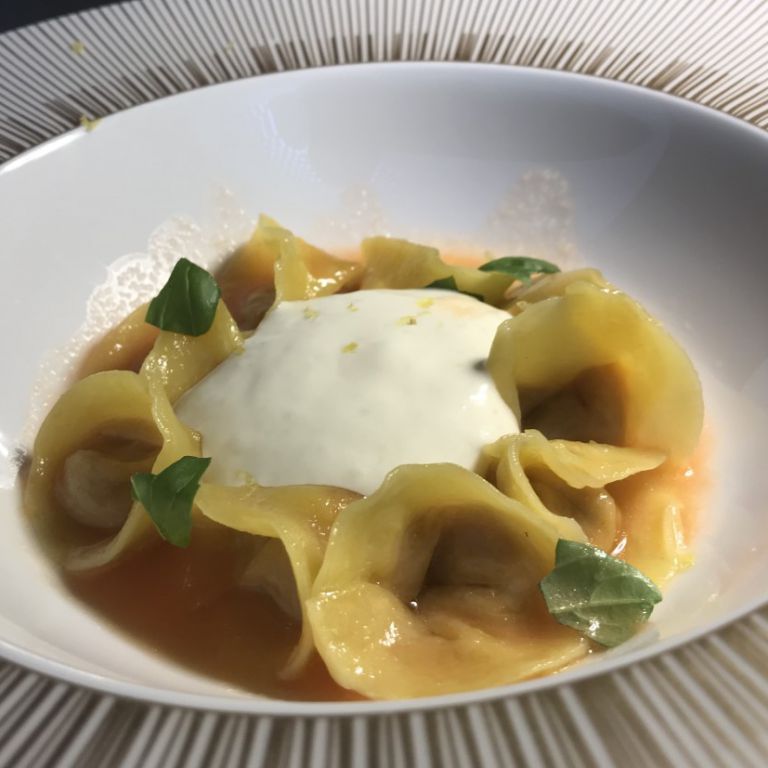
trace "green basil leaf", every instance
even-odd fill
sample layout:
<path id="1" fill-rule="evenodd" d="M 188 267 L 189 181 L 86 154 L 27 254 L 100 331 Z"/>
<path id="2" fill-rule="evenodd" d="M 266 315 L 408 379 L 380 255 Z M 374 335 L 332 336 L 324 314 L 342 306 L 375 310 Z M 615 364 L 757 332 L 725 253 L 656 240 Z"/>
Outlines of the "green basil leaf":
<path id="1" fill-rule="evenodd" d="M 448 277 L 436 280 L 426 286 L 427 289 L 437 289 L 453 291 L 476 299 L 480 301 L 484 301 L 483 296 L 462 290 L 458 286 L 453 275 Z"/>
<path id="2" fill-rule="evenodd" d="M 561 271 L 558 266 L 547 261 L 523 256 L 509 256 L 490 261 L 478 267 L 479 271 L 490 272 L 498 272 L 506 274 L 527 284 L 533 275 L 542 273 L 551 274 Z"/>
<path id="3" fill-rule="evenodd" d="M 591 545 L 562 539 L 557 542 L 555 568 L 541 581 L 539 586 L 551 615 L 560 623 L 572 627 L 602 645 L 612 647 L 629 639 L 641 623 L 647 621 L 656 603 L 661 602 L 662 596 L 657 586 L 636 568 Z"/>
<path id="4" fill-rule="evenodd" d="M 185 258 L 181 258 L 176 264 L 167 282 L 155 298 L 150 302 L 146 316 L 146 322 L 163 330 L 194 336 L 199 336 L 207 332 L 213 323 L 220 295 L 220 288 L 211 274 Z"/>
<path id="5" fill-rule="evenodd" d="M 211 459 L 188 456 L 184 456 L 156 475 L 151 473 L 138 473 L 131 476 L 133 498 L 144 506 L 162 537 L 175 546 L 186 547 L 190 543 L 192 505 L 199 486 L 200 479 L 210 463 Z"/>

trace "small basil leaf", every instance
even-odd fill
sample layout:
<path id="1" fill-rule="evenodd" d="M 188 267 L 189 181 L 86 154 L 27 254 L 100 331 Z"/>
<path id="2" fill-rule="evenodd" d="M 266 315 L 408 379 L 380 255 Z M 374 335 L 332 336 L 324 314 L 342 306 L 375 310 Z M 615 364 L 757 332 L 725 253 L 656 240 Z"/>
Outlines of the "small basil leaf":
<path id="1" fill-rule="evenodd" d="M 453 291 L 476 299 L 482 302 L 484 299 L 481 295 L 461 290 L 458 286 L 454 277 L 449 275 L 448 277 L 436 280 L 426 286 L 427 289 L 437 289 Z"/>
<path id="2" fill-rule="evenodd" d="M 662 596 L 657 586 L 636 568 L 591 545 L 562 539 L 557 542 L 555 568 L 541 581 L 539 586 L 551 615 L 560 623 L 572 627 L 602 645 L 612 647 L 625 641 L 633 635 L 638 625 L 647 621 L 656 603 L 661 602 Z"/>
<path id="3" fill-rule="evenodd" d="M 188 456 L 184 456 L 157 474 L 147 473 L 138 473 L 131 476 L 133 498 L 144 506 L 162 537 L 175 546 L 186 547 L 190 543 L 192 505 L 199 486 L 200 479 L 210 463 L 211 459 Z"/>
<path id="4" fill-rule="evenodd" d="M 220 295 L 220 288 L 210 273 L 185 258 L 181 258 L 175 265 L 167 282 L 154 299 L 150 302 L 146 316 L 146 322 L 163 330 L 194 336 L 199 336 L 207 332 L 213 323 Z"/>
<path id="5" fill-rule="evenodd" d="M 498 272 L 506 274 L 527 284 L 533 275 L 542 273 L 551 274 L 561 271 L 558 266 L 547 261 L 523 256 L 509 256 L 490 261 L 478 267 L 479 271 L 490 272 Z"/>

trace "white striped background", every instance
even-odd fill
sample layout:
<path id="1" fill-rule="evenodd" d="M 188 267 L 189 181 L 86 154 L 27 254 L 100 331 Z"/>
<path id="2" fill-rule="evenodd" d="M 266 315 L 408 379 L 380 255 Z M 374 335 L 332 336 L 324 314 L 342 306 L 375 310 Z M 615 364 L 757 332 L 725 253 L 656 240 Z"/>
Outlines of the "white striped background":
<path id="1" fill-rule="evenodd" d="M 0 35 L 0 161 L 74 127 L 83 116 L 92 119 L 180 91 L 262 73 L 339 63 L 392 60 L 454 60 L 505 63 L 572 71 L 629 82 L 693 100 L 768 128 L 768 2 L 755 0 L 270 0 L 135 0 Z M 12 665 L 0 663 L 0 767 L 99 766 L 249 768 L 334 768 L 338 766 L 449 767 L 509 765 L 584 768 L 595 766 L 768 766 L 768 608 L 717 633 L 660 657 L 599 678 L 537 694 L 454 710 L 376 718 L 283 719 L 194 712 L 120 700 L 40 677 Z"/>

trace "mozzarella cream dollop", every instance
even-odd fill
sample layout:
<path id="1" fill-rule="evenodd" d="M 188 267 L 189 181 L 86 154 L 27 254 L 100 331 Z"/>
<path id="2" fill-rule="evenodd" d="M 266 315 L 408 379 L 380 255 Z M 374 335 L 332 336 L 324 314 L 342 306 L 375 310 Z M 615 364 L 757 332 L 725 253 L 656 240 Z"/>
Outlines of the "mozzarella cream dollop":
<path id="1" fill-rule="evenodd" d="M 464 295 L 440 290 L 369 290 L 302 301 L 282 302 L 266 317 L 246 343 L 244 351 L 228 358 L 183 398 L 176 409 L 183 422 L 203 435 L 203 453 L 212 458 L 207 480 L 227 484 L 242 484 L 248 477 L 263 485 L 314 484 L 333 485 L 370 495 L 390 470 L 404 463 L 452 462 L 473 470 L 483 445 L 520 430 L 515 416 L 502 399 L 484 366 L 497 328 L 510 315 Z"/>

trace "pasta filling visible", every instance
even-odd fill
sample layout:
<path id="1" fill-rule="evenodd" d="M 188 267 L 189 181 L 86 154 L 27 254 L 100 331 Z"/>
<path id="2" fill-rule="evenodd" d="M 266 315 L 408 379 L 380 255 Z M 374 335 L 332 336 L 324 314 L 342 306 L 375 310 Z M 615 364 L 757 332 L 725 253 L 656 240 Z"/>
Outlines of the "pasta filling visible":
<path id="1" fill-rule="evenodd" d="M 212 274 L 182 258 L 155 300 L 131 314 L 90 351 L 75 382 L 52 408 L 35 441 L 24 497 L 25 510 L 71 589 L 140 639 L 200 671 L 260 693 L 293 698 L 397 698 L 433 695 L 506 684 L 558 671 L 597 649 L 622 642 L 647 621 L 666 581 L 689 564 L 690 468 L 703 424 L 702 388 L 685 352 L 646 310 L 591 268 L 561 273 L 554 264 L 524 257 L 502 257 L 476 267 L 446 263 L 436 249 L 381 236 L 363 241 L 360 261 L 348 261 L 319 250 L 263 215 L 252 237 Z"/>
<path id="2" fill-rule="evenodd" d="M 512 682 L 559 667 L 586 653 L 588 644 L 578 634 L 548 619 L 537 584 L 551 568 L 558 532 L 550 522 L 503 494 L 475 474 L 452 465 L 404 466 L 392 473 L 375 495 L 345 507 L 339 516 L 309 604 L 309 616 L 318 650 L 336 680 L 372 698 L 396 698 L 443 693 Z"/>

